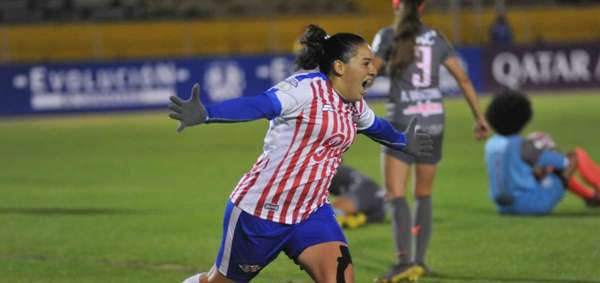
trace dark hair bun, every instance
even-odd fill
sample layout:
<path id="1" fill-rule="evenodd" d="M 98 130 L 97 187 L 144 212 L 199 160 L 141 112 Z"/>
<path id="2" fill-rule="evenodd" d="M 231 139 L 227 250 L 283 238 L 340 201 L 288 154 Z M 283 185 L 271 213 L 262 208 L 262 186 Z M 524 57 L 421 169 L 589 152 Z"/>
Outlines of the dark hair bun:
<path id="1" fill-rule="evenodd" d="M 300 55 L 296 58 L 296 62 L 297 68 L 307 70 L 314 69 L 319 66 L 319 59 L 322 55 L 324 51 L 324 46 L 327 36 L 327 32 L 317 25 L 311 24 L 306 27 L 303 35 L 301 36 L 299 41 L 302 46 L 303 50 Z"/>

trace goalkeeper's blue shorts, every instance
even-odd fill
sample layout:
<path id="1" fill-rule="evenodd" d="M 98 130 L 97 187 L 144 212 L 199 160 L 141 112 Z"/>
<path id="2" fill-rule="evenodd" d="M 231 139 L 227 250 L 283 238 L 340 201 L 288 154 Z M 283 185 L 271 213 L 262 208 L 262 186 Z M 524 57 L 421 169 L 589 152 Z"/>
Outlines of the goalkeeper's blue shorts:
<path id="1" fill-rule="evenodd" d="M 503 214 L 537 215 L 549 214 L 560 201 L 563 197 L 565 193 L 565 188 L 559 177 L 554 174 L 549 174 L 540 182 L 538 186 L 521 194 L 516 197 L 511 205 L 505 206 L 498 206 L 499 212 Z"/>
<path id="2" fill-rule="evenodd" d="M 302 251 L 311 246 L 321 243 L 336 241 L 347 243 L 342 231 L 335 218 L 335 214 L 329 204 L 324 204 L 305 220 L 297 224 L 283 224 L 259 218 L 243 211 L 229 201 L 225 211 L 223 226 L 223 234 L 220 249 L 215 264 L 221 274 L 236 282 L 248 282 L 283 251 L 289 258 L 295 261 Z"/>

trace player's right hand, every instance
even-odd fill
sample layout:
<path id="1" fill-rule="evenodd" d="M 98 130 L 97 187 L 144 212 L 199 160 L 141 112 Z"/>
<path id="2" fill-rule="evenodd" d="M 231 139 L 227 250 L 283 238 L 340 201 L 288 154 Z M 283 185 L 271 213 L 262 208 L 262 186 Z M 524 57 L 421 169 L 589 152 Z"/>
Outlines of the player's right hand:
<path id="1" fill-rule="evenodd" d="M 206 110 L 199 97 L 200 90 L 200 86 L 196 83 L 192 88 L 191 96 L 188 100 L 182 101 L 179 97 L 175 96 L 170 96 L 171 103 L 169 103 L 168 108 L 172 111 L 168 114 L 170 118 L 177 120 L 180 122 L 177 132 L 181 132 L 184 128 L 200 124 L 206 122 L 207 114 Z"/>
<path id="2" fill-rule="evenodd" d="M 489 136 L 491 131 L 490 127 L 485 119 L 486 118 L 480 118 L 476 120 L 473 130 L 475 139 L 479 141 L 481 141 L 485 139 Z"/>
<path id="3" fill-rule="evenodd" d="M 433 141 L 430 134 L 420 129 L 416 129 L 417 122 L 417 118 L 412 118 L 409 123 L 404 133 L 406 137 L 407 144 L 403 151 L 411 155 L 416 156 L 431 156 L 434 148 L 433 145 Z"/>

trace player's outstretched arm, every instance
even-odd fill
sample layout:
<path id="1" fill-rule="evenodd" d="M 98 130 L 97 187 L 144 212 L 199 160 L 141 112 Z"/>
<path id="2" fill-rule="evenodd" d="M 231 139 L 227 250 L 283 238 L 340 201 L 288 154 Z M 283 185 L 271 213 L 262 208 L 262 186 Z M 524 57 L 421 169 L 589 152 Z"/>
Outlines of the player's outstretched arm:
<path id="1" fill-rule="evenodd" d="M 180 132 L 186 127 L 192 126 L 204 123 L 229 123 L 250 121 L 263 118 L 271 120 L 280 115 L 282 110 L 280 101 L 274 93 L 269 91 L 258 95 L 241 97 L 232 99 L 218 103 L 209 105 L 203 105 L 199 98 L 200 86 L 196 83 L 192 89 L 191 97 L 187 100 L 183 101 L 175 95 L 170 97 L 171 102 L 168 107 L 171 111 L 169 117 L 181 122 L 176 131 Z"/>
<path id="2" fill-rule="evenodd" d="M 185 127 L 188 127 L 204 123 L 207 118 L 207 112 L 199 97 L 200 89 L 199 83 L 193 85 L 190 98 L 184 101 L 176 96 L 170 96 L 171 103 L 167 106 L 171 111 L 168 117 L 179 121 L 180 123 L 177 129 L 177 133 L 183 131 Z"/>

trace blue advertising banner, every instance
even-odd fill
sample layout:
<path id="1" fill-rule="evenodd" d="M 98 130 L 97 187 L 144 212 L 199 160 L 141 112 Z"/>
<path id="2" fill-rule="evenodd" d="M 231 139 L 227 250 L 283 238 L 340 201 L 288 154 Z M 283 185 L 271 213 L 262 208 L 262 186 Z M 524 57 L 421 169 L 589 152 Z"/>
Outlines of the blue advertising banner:
<path id="1" fill-rule="evenodd" d="M 210 103 L 245 95 L 252 95 L 262 92 L 291 73 L 292 60 L 290 56 L 254 56 L 250 57 L 162 60 L 124 61 L 105 63 L 80 63 L 33 65 L 16 65 L 0 66 L 0 86 L 3 91 L 0 95 L 0 115 L 5 116 L 26 114 L 59 113 L 153 108 L 164 107 L 168 102 L 169 96 L 177 94 L 186 97 L 193 84 L 199 82 L 203 89 L 202 95 L 203 101 Z"/>
<path id="2" fill-rule="evenodd" d="M 193 83 L 200 83 L 202 89 L 201 98 L 205 103 L 213 103 L 245 95 L 254 95 L 262 92 L 289 76 L 293 70 L 293 57 L 289 55 L 267 55 L 263 56 L 245 56 L 177 59 L 117 61 L 110 62 L 15 65 L 0 65 L 0 116 L 58 113 L 86 112 L 162 108 L 166 106 L 172 94 L 187 98 Z M 465 49 L 460 52 L 465 67 L 474 79 L 475 87 L 481 87 L 478 77 L 481 57 L 478 49 Z M 385 78 L 379 78 L 369 93 L 369 97 L 374 98 L 386 96 L 390 82 Z M 447 71 L 443 68 L 440 83 L 444 93 L 457 93 L 458 87 Z"/>
<path id="3" fill-rule="evenodd" d="M 522 46 L 504 49 L 488 48 L 484 50 L 484 60 L 485 72 L 484 82 L 487 91 L 495 91 L 505 88 L 511 88 L 527 90 L 586 88 L 600 88 L 600 41 L 595 43 L 528 46 Z"/>

